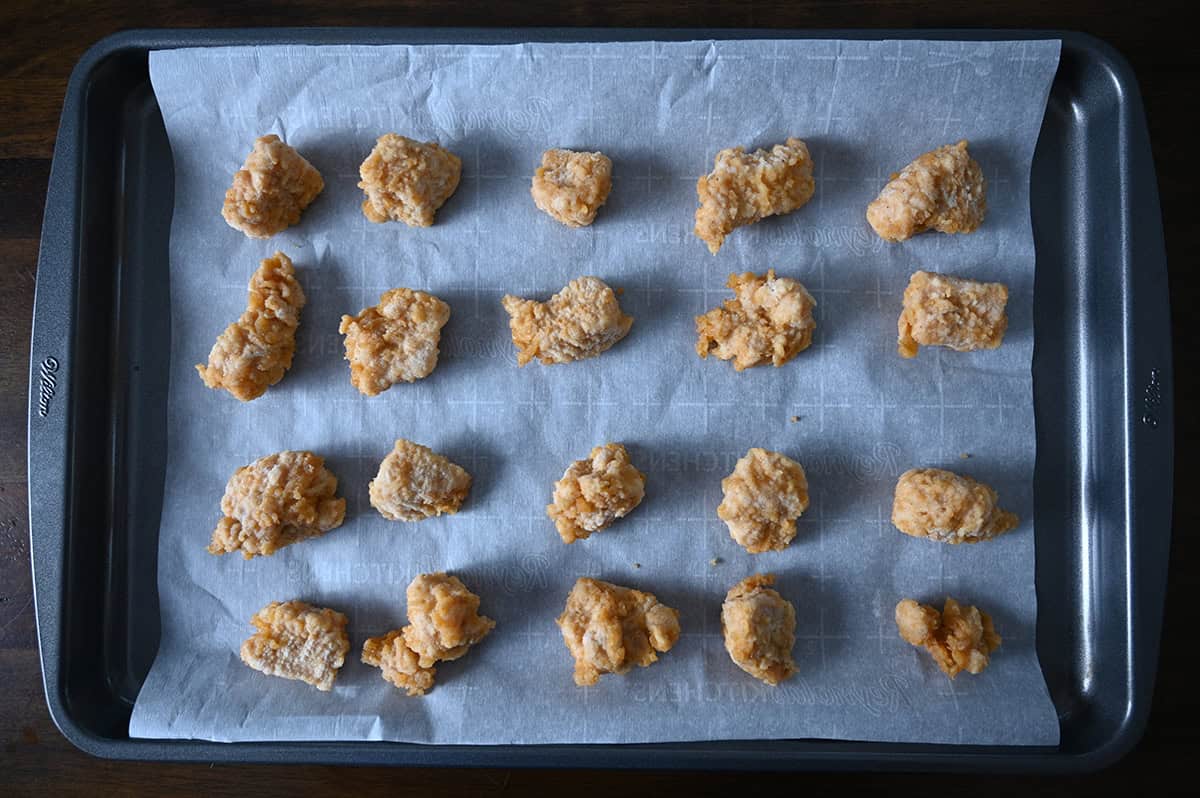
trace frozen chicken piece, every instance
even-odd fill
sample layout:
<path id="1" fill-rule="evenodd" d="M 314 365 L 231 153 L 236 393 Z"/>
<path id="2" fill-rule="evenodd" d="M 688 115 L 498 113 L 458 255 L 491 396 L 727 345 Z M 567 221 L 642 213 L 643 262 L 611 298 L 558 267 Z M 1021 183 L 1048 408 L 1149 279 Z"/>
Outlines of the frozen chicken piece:
<path id="1" fill-rule="evenodd" d="M 314 607 L 301 601 L 271 602 L 251 618 L 251 623 L 258 631 L 243 643 L 240 650 L 241 659 L 246 665 L 267 675 L 304 681 L 322 691 L 331 690 L 350 646 L 346 630 L 347 620 L 345 615 L 330 609 Z"/>
<path id="2" fill-rule="evenodd" d="M 494 621 L 478 614 L 480 598 L 469 590 L 457 577 L 443 573 L 419 574 L 407 587 L 407 614 L 410 625 L 403 630 L 406 645 L 417 654 L 421 667 L 428 667 L 439 661 L 455 660 L 464 655 L 470 647 L 484 638 L 496 626 Z"/>
<path id="3" fill-rule="evenodd" d="M 435 667 L 420 667 L 418 655 L 409 648 L 405 642 L 402 629 L 394 629 L 379 637 L 369 638 L 364 641 L 361 659 L 363 663 L 380 668 L 384 679 L 398 688 L 405 690 L 408 696 L 418 696 L 424 694 L 433 687 L 436 674 Z"/>
<path id="4" fill-rule="evenodd" d="M 535 357 L 543 364 L 560 364 L 597 356 L 611 347 L 628 333 L 634 319 L 622 312 L 613 290 L 597 277 L 586 276 L 573 280 L 545 303 L 509 295 L 502 297 L 503 307 L 509 315 L 512 340 L 517 349 L 518 366 L 523 366 Z"/>
<path id="5" fill-rule="evenodd" d="M 553 503 L 546 507 L 547 514 L 554 522 L 562 540 L 568 544 L 608 527 L 616 520 L 625 516 L 640 504 L 644 495 L 645 476 L 631 464 L 627 451 L 622 444 L 609 443 L 593 448 L 588 458 L 574 461 L 555 485 L 553 493 Z"/>
<path id="6" fill-rule="evenodd" d="M 726 524 L 733 539 L 751 553 L 783 550 L 796 535 L 796 520 L 809 506 L 808 488 L 804 469 L 800 464 L 779 453 L 752 447 L 743 458 L 738 460 L 731 475 L 722 480 L 723 499 L 717 510 L 718 515 Z"/>
<path id="7" fill-rule="evenodd" d="M 297 223 L 305 209 L 323 190 L 324 184 L 320 173 L 294 149 L 273 134 L 257 138 L 241 169 L 235 174 L 231 186 L 225 194 L 222 215 L 230 226 L 253 238 L 268 238 Z"/>
<path id="8" fill-rule="evenodd" d="M 411 696 L 422 695 L 433 686 L 436 662 L 459 659 L 495 627 L 494 621 L 477 613 L 481 600 L 456 577 L 445 573 L 419 574 L 407 587 L 407 613 L 409 625 L 376 638 L 370 638 L 364 643 L 362 662 L 382 668 L 384 678 Z"/>
<path id="9" fill-rule="evenodd" d="M 905 599 L 896 604 L 895 619 L 901 638 L 915 646 L 924 647 L 943 671 L 952 679 L 964 670 L 972 674 L 979 674 L 988 666 L 990 654 L 1001 645 L 1002 639 L 995 631 L 991 617 L 974 606 L 962 606 L 952 598 L 946 598 L 942 613 L 930 606 L 921 604 L 912 599 Z"/>
<path id="10" fill-rule="evenodd" d="M 968 142 L 963 140 L 954 145 L 946 145 L 920 156 L 897 174 L 893 174 L 876 199 L 869 204 L 866 213 L 867 220 L 878 235 L 888 241 L 899 242 L 931 229 L 946 233 L 971 233 L 980 226 L 986 213 L 986 183 L 979 165 L 968 153 Z"/>
<path id="11" fill-rule="evenodd" d="M 743 580 L 729 590 L 722 606 L 721 621 L 725 647 L 735 664 L 751 676 L 773 686 L 793 675 L 796 669 L 791 653 L 795 640 L 796 619 L 793 605 L 772 588 L 774 574 L 756 574 Z"/>
<path id="12" fill-rule="evenodd" d="M 665 653 L 672 648 L 680 636 L 679 615 L 677 611 L 660 603 L 654 595 L 589 578 L 579 578 L 569 594 L 564 611 L 557 620 L 566 645 L 575 660 L 574 681 L 579 686 L 594 685 L 603 673 L 624 674 L 636 666 L 646 667 L 658 660 L 657 652 Z"/>
<path id="13" fill-rule="evenodd" d="M 433 225 L 436 211 L 455 193 L 461 177 L 461 159 L 435 142 L 422 143 L 390 133 L 380 137 L 372 151 L 360 167 L 361 180 L 358 185 L 367 195 L 362 207 L 363 213 L 370 222 L 403 221 L 409 226 L 426 227 Z"/>
<path id="14" fill-rule="evenodd" d="M 773 269 L 764 276 L 747 273 L 729 275 L 727 285 L 736 296 L 695 319 L 698 337 L 696 349 L 701 358 L 707 358 L 710 353 L 723 360 L 732 360 L 735 370 L 771 363 L 777 368 L 810 346 L 816 325 L 813 314 L 816 303 L 801 283 L 793 279 L 776 277 Z"/>
<path id="15" fill-rule="evenodd" d="M 1016 514 L 999 509 L 997 493 L 994 489 L 969 477 L 934 468 L 909 469 L 899 478 L 895 490 L 891 521 L 904 534 L 950 544 L 973 543 L 992 538 L 1016 528 L 1020 522 Z"/>
<path id="16" fill-rule="evenodd" d="M 419 521 L 446 513 L 456 513 L 467 495 L 471 484 L 471 476 L 464 469 L 428 448 L 404 439 L 396 439 L 392 452 L 385 457 L 374 480 L 369 483 L 369 501 L 385 518 L 395 521 Z"/>
<path id="17" fill-rule="evenodd" d="M 541 166 L 537 168 L 532 181 L 531 193 L 536 206 L 556 220 L 570 227 L 582 227 L 592 224 L 599 208 L 605 203 L 611 189 L 612 161 L 600 152 L 578 152 L 562 149 L 550 149 L 543 153 Z"/>
<path id="18" fill-rule="evenodd" d="M 280 251 L 263 261 L 250 280 L 246 309 L 238 320 L 228 326 L 217 339 L 209 355 L 208 365 L 197 364 L 196 369 L 204 383 L 210 388 L 226 390 L 240 401 L 251 401 L 266 392 L 267 388 L 279 382 L 291 365 L 295 349 L 295 336 L 306 297 L 299 283 L 291 260 Z"/>
<path id="19" fill-rule="evenodd" d="M 337 479 L 325 466 L 322 458 L 308 451 L 283 451 L 262 458 L 237 470 L 228 483 L 220 505 L 224 516 L 214 531 L 208 551 L 216 556 L 241 550 L 245 559 L 272 555 L 278 549 L 325 533 L 340 526 L 344 520 L 345 499 L 336 497 Z"/>
<path id="20" fill-rule="evenodd" d="M 913 274 L 903 296 L 903 309 L 898 321 L 898 351 L 902 357 L 911 358 L 918 354 L 919 346 L 945 346 L 958 351 L 999 348 L 1007 328 L 1006 306 L 1008 295 L 1007 287 L 1000 283 L 985 283 L 931 272 L 919 271 Z"/>
<path id="21" fill-rule="evenodd" d="M 813 162 L 805 142 L 796 138 L 788 138 L 785 143 L 773 146 L 769 151 L 761 149 L 747 155 L 742 147 L 726 148 L 717 153 L 712 173 L 698 180 L 697 191 L 700 205 L 695 214 L 695 234 L 705 242 L 710 252 L 715 255 L 721 247 L 726 236 L 738 227 L 757 222 L 769 216 L 784 214 L 797 210 L 808 202 L 814 194 Z"/>
<path id="22" fill-rule="evenodd" d="M 427 376 L 437 367 L 441 330 L 450 317 L 450 308 L 445 302 L 430 294 L 405 288 L 396 288 L 382 293 L 378 305 L 364 309 L 356 316 L 342 315 L 339 331 L 345 338 L 346 359 L 350 364 L 352 384 L 364 395 L 374 396 L 387 390 L 398 381 L 412 382 Z"/>

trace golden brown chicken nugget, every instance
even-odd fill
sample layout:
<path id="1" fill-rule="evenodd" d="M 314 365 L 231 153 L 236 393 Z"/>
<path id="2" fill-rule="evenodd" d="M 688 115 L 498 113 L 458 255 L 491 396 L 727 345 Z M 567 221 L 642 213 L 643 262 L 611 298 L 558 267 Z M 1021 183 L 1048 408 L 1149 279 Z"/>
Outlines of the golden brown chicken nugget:
<path id="1" fill-rule="evenodd" d="M 646 667 L 658 660 L 658 653 L 668 652 L 679 639 L 680 631 L 677 611 L 660 603 L 654 595 L 585 577 L 578 580 L 568 597 L 564 611 L 557 619 L 565 643 L 575 660 L 574 681 L 579 686 L 595 684 L 603 673 L 625 674 L 635 666 Z"/>

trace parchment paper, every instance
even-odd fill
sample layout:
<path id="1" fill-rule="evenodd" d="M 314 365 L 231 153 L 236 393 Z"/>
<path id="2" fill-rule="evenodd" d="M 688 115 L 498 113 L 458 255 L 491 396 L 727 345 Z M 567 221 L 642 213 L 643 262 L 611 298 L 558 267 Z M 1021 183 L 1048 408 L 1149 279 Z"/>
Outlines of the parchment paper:
<path id="1" fill-rule="evenodd" d="M 802 737 L 971 743 L 1055 744 L 1059 727 L 1036 659 L 1032 484 L 1035 444 L 1031 388 L 1033 251 L 1028 186 L 1031 159 L 1059 52 L 1059 42 L 729 41 L 501 46 L 262 47 L 152 52 L 151 75 L 174 151 L 175 197 L 170 263 L 172 312 L 168 466 L 159 548 L 162 647 L 134 707 L 131 735 L 222 740 L 394 740 L 448 743 L 622 742 Z M 225 484 L 235 469 L 273 451 L 311 448 L 325 457 L 349 503 L 343 528 L 254 561 L 205 553 Z M 572 662 L 554 622 L 575 579 L 584 574 L 647 590 L 681 611 L 683 638 L 659 663 L 584 690 L 572 684 Z M 206 388 L 195 373 L 219 332 L 244 309 L 247 281 L 261 259 L 279 249 L 295 259 L 306 294 L 294 365 L 283 381 L 250 405 Z M 437 687 L 425 698 L 408 698 L 359 661 L 362 640 L 405 623 L 404 589 L 414 574 L 451 570 L 478 594 L 497 629 L 463 659 L 438 666 Z M 786 366 L 735 373 L 729 363 L 696 357 L 693 317 L 725 300 L 729 273 L 771 268 L 802 281 L 819 301 L 815 345 Z M 803 210 L 734 232 L 715 258 L 692 233 L 696 179 L 721 147 L 770 145 L 792 135 L 806 139 L 816 160 L 817 194 Z M 868 228 L 863 211 L 891 173 L 925 150 L 966 137 L 988 180 L 988 220 L 973 235 L 928 235 L 887 246 Z M 428 379 L 364 399 L 350 384 L 337 323 L 396 285 L 431 291 L 452 305 L 438 368 Z M 623 289 L 622 306 L 637 319 L 627 339 L 599 358 L 564 366 L 518 368 L 499 298 L 506 293 L 544 298 L 585 273 Z M 1010 327 L 1002 349 L 970 354 L 924 349 L 914 362 L 896 356 L 896 321 L 908 275 L 918 267 L 1008 283 Z M 889 524 L 891 493 L 898 474 L 917 465 L 948 467 L 987 481 L 1024 521 L 1016 532 L 982 545 L 951 547 L 905 537 Z M 462 184 L 427 230 L 365 221 L 356 169 L 382 132 L 438 140 L 464 159 Z M 332 693 L 256 673 L 237 658 L 252 613 L 271 601 L 296 598 L 347 613 L 353 646 Z M 752 445 L 783 451 L 807 468 L 813 502 L 785 552 L 750 556 L 733 542 L 715 513 L 722 479 Z M 275 131 L 322 171 L 327 188 L 296 226 L 268 241 L 248 240 L 219 217 L 224 192 L 256 136 Z M 718 609 L 728 587 L 756 571 L 771 571 L 797 610 L 797 677 L 774 689 L 737 670 L 722 647 Z M 647 499 L 628 518 L 585 541 L 564 546 L 543 510 L 568 463 L 605 441 L 623 441 L 647 479 Z M 468 468 L 476 481 L 461 513 L 415 524 L 388 523 L 367 502 L 367 485 L 397 436 L 427 444 Z M 948 594 L 990 611 L 1005 642 L 984 675 L 947 680 L 926 655 L 898 638 L 891 614 L 901 597 L 940 602 Z M 569 230 L 535 209 L 528 186 L 542 150 L 554 146 L 605 151 L 614 161 L 614 190 L 593 227 Z"/>

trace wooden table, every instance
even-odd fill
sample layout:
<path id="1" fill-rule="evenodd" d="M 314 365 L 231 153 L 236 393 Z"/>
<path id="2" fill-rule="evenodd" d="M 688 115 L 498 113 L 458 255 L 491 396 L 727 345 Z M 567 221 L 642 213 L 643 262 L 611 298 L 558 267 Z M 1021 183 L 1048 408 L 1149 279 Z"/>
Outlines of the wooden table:
<path id="1" fill-rule="evenodd" d="M 1187 479 L 1188 443 L 1196 439 L 1196 326 L 1188 320 L 1197 290 L 1192 239 L 1198 236 L 1196 156 L 1186 154 L 1200 128 L 1197 112 L 1198 49 L 1191 29 L 1179 19 L 1191 3 L 1121 2 L 1117 0 L 978 0 L 956 6 L 936 0 L 744 3 L 640 3 L 624 1 L 502 4 L 395 2 L 212 3 L 208 8 L 176 0 L 152 2 L 5 0 L 0 13 L 0 203 L 0 621 L 0 793 L 192 792 L 242 794 L 270 791 L 387 789 L 397 794 L 523 794 L 542 789 L 567 790 L 574 796 L 636 790 L 704 793 L 777 787 L 793 790 L 910 790 L 988 794 L 1078 791 L 1099 792 L 1161 789 L 1171 777 L 1190 779 L 1200 740 L 1199 706 L 1190 657 L 1194 633 L 1189 578 L 1197 563 L 1195 539 L 1200 522 Z M 131 27 L 217 27 L 275 25 L 452 25 L 586 25 L 834 28 L 839 27 L 1017 27 L 1082 30 L 1107 39 L 1131 60 L 1144 92 L 1159 179 L 1173 289 L 1178 442 L 1173 558 L 1159 679 L 1149 727 L 1139 746 L 1115 767 L 1093 777 L 1065 779 L 929 777 L 877 775 L 778 777 L 740 775 L 474 770 L 463 771 L 117 763 L 95 760 L 74 749 L 55 729 L 45 707 L 39 666 L 29 564 L 25 447 L 29 334 L 42 210 L 61 105 L 69 72 L 87 45 L 112 32 Z"/>

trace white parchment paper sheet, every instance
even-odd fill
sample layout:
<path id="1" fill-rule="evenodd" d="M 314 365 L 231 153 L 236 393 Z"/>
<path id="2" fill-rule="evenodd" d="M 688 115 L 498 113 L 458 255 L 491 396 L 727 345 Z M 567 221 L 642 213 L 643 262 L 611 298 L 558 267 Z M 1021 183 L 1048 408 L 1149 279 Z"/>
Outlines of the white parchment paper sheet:
<path id="1" fill-rule="evenodd" d="M 172 325 L 168 465 L 159 549 L 162 647 L 135 705 L 131 735 L 222 740 L 393 740 L 450 743 L 618 742 L 809 737 L 966 743 L 1055 744 L 1059 730 L 1036 658 L 1032 481 L 1035 447 L 1031 386 L 1033 253 L 1028 193 L 1031 160 L 1059 50 L 1059 42 L 727 41 L 497 46 L 251 47 L 154 52 L 149 66 L 174 153 L 175 197 L 170 263 Z M 349 504 L 343 528 L 256 561 L 205 553 L 225 483 L 236 467 L 289 447 L 325 455 Z M 681 611 L 683 637 L 655 666 L 578 689 L 555 620 L 575 579 L 584 574 L 644 589 Z M 307 295 L 294 365 L 283 381 L 250 405 L 205 388 L 194 372 L 220 331 L 244 309 L 247 281 L 260 260 L 279 248 L 295 260 Z M 407 698 L 358 661 L 363 639 L 405 623 L 404 589 L 415 573 L 454 571 L 478 594 L 497 629 L 467 657 L 439 666 L 437 687 L 425 698 Z M 770 268 L 803 281 L 819 302 L 815 345 L 786 366 L 735 373 L 728 363 L 696 357 L 693 317 L 725 300 L 729 273 Z M 727 145 L 768 146 L 793 134 L 807 141 L 816 161 L 817 195 L 801 211 L 734 232 L 716 258 L 692 234 L 696 179 Z M 888 246 L 869 230 L 863 211 L 891 173 L 925 150 L 966 137 L 989 182 L 987 221 L 973 235 L 930 235 Z M 453 307 L 438 368 L 428 379 L 364 399 L 350 385 L 337 323 L 397 285 L 434 292 Z M 622 306 L 637 319 L 627 339 L 599 358 L 566 366 L 517 368 L 500 299 L 505 292 L 544 298 L 585 273 L 623 289 Z M 1001 350 L 967 354 L 927 349 L 913 362 L 897 357 L 895 339 L 902 289 L 918 267 L 1008 283 L 1010 328 Z M 944 466 L 984 479 L 1024 521 L 1017 531 L 986 545 L 950 547 L 905 537 L 888 523 L 895 477 L 916 465 Z M 349 615 L 352 652 L 331 694 L 251 671 L 237 657 L 251 614 L 270 601 L 296 597 Z M 365 221 L 356 169 L 382 132 L 438 140 L 464 159 L 462 184 L 427 230 Z M 734 544 L 716 515 L 721 480 L 752 445 L 783 451 L 807 467 L 813 501 L 787 551 L 753 556 Z M 251 240 L 226 226 L 219 214 L 224 192 L 256 136 L 277 132 L 322 171 L 327 187 L 297 226 L 268 241 Z M 718 607 L 728 587 L 755 571 L 771 571 L 797 610 L 797 677 L 773 690 L 737 670 L 722 647 Z M 605 441 L 623 441 L 648 479 L 646 500 L 631 516 L 585 542 L 563 545 L 543 509 L 568 463 Z M 417 524 L 388 523 L 369 506 L 366 486 L 396 437 L 408 437 L 446 454 L 475 475 L 463 512 Z M 938 602 L 948 594 L 989 610 L 1005 642 L 984 675 L 950 681 L 895 633 L 892 607 L 903 596 Z M 528 183 L 543 150 L 554 146 L 605 151 L 614 161 L 614 191 L 593 227 L 570 230 L 534 209 Z"/>

